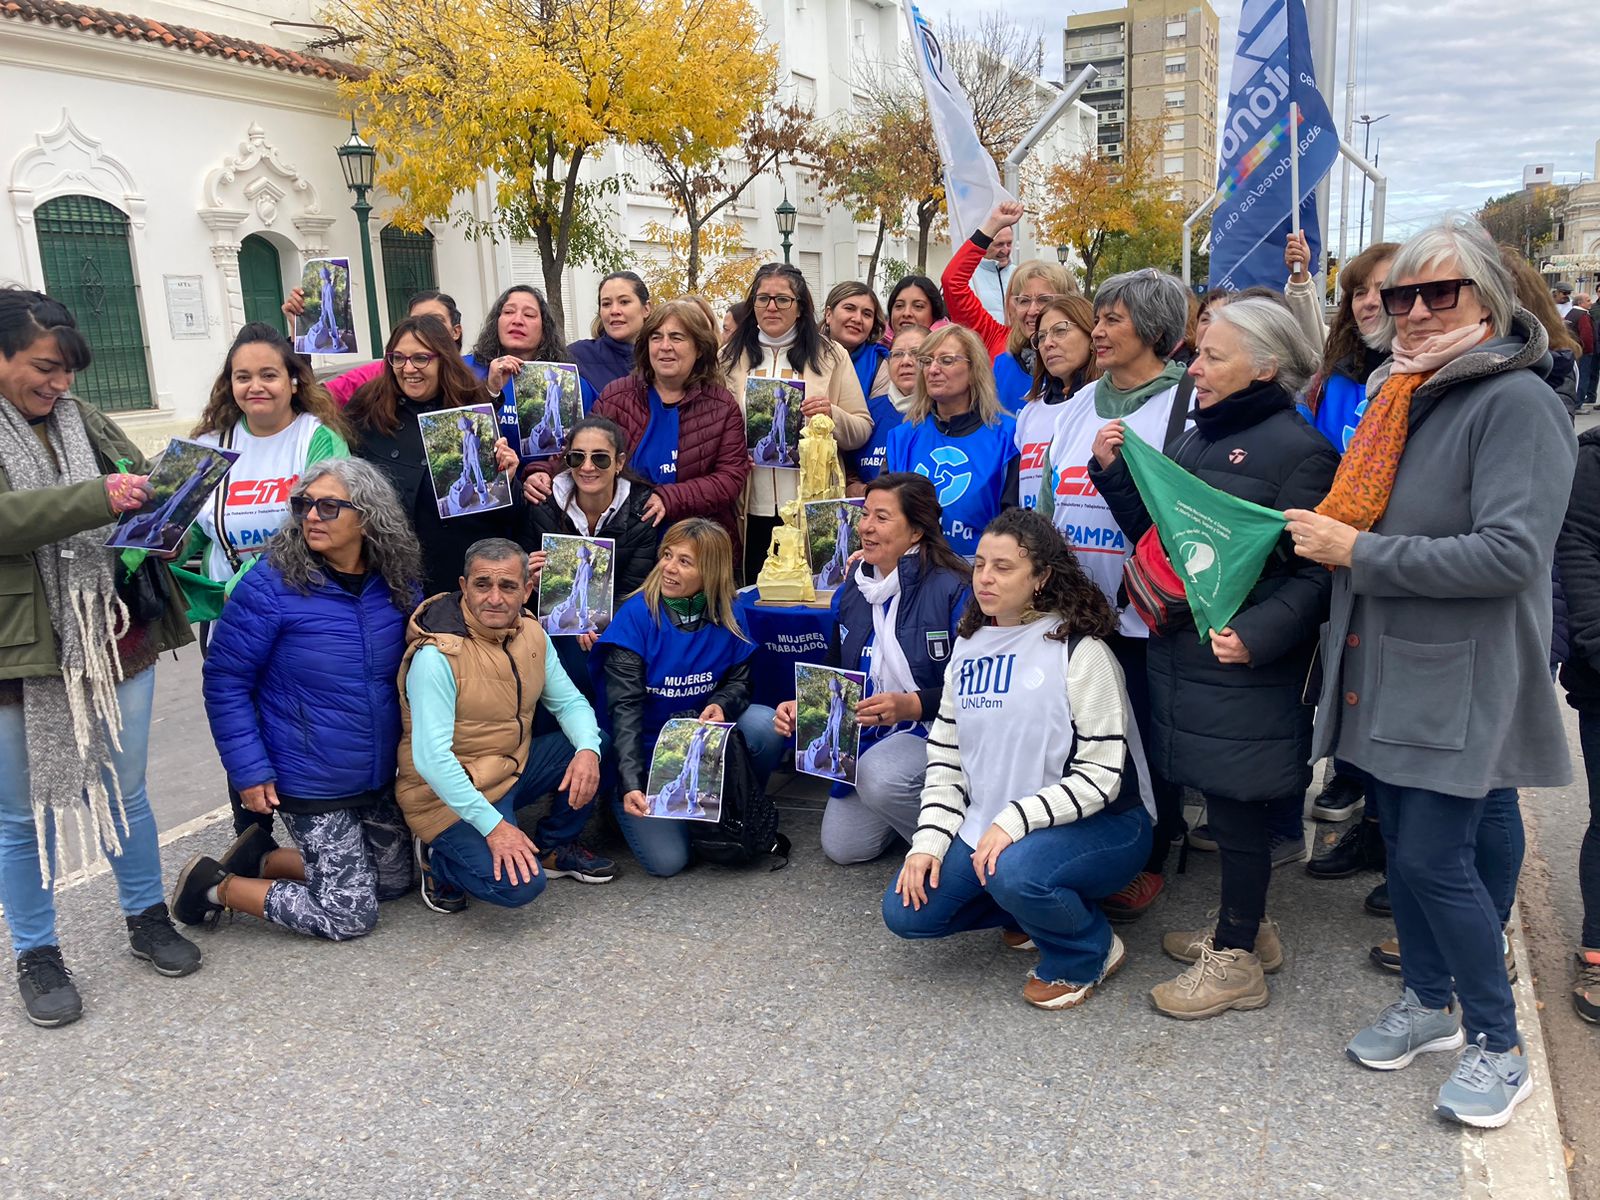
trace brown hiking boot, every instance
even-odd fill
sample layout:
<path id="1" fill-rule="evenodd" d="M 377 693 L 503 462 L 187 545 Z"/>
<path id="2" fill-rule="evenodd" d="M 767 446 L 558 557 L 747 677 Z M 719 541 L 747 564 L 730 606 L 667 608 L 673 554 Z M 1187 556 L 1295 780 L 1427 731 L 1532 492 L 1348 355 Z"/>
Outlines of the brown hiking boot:
<path id="1" fill-rule="evenodd" d="M 1172 959 L 1190 965 L 1198 959 L 1201 946 L 1213 949 L 1213 929 L 1202 929 L 1167 933 L 1162 940 L 1162 949 Z M 1260 924 L 1255 945 L 1255 954 L 1260 959 L 1263 972 L 1269 975 L 1278 972 L 1283 967 L 1283 955 L 1279 925 L 1274 921 L 1264 919 Z"/>
<path id="2" fill-rule="evenodd" d="M 1198 957 L 1190 968 L 1174 979 L 1156 986 L 1150 994 L 1154 1007 L 1165 1015 L 1182 1020 L 1195 1020 L 1213 1017 L 1231 1009 L 1258 1009 L 1268 1005 L 1270 996 L 1260 960 L 1255 954 L 1240 950 L 1216 950 L 1205 943 L 1198 947 Z"/>
<path id="3" fill-rule="evenodd" d="M 1033 1006 L 1048 1010 L 1056 1010 L 1079 1006 L 1091 996 L 1099 985 L 1119 970 L 1126 962 L 1125 946 L 1119 937 L 1113 933 L 1112 941 L 1098 979 L 1090 983 L 1076 984 L 1064 981 L 1044 981 L 1031 971 L 1023 991 L 1023 998 Z"/>
<path id="4" fill-rule="evenodd" d="M 1021 951 L 1032 951 L 1037 949 L 1033 940 L 1022 930 L 1001 929 L 1002 944 L 1009 949 Z"/>
<path id="5" fill-rule="evenodd" d="M 1369 949 L 1369 960 L 1376 966 L 1398 973 L 1402 971 L 1401 949 L 1398 939 L 1393 937 Z M 1518 968 L 1514 952 L 1509 943 L 1509 939 L 1503 935 L 1504 959 L 1508 982 L 1515 983 L 1518 977 Z"/>

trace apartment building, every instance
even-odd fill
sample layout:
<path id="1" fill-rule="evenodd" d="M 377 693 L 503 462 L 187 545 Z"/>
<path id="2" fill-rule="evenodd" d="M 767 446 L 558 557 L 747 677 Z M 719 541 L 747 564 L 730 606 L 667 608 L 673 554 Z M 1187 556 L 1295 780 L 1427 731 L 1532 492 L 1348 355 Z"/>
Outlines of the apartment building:
<path id="1" fill-rule="evenodd" d="M 1158 168 L 1170 184 L 1172 197 L 1194 205 L 1210 195 L 1216 184 L 1216 129 L 1220 22 L 1210 0 L 1132 0 L 1125 6 L 1069 16 L 1064 37 L 1065 69 L 1069 79 L 1089 63 L 1101 72 L 1082 98 L 1099 113 L 1097 140 L 1103 154 L 1120 160 L 1131 123 L 1157 126 L 1161 141 Z"/>

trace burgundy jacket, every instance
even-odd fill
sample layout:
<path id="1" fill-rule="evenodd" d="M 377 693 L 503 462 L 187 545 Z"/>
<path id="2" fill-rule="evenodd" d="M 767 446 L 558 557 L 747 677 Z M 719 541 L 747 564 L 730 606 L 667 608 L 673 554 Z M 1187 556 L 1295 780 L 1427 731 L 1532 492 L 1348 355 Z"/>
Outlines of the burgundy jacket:
<path id="1" fill-rule="evenodd" d="M 678 406 L 680 427 L 676 483 L 654 485 L 667 510 L 662 530 L 675 521 L 692 516 L 708 517 L 725 527 L 733 542 L 734 562 L 741 561 L 742 546 L 735 506 L 751 469 L 742 412 L 729 392 L 719 385 L 703 385 L 690 391 Z M 649 420 L 648 386 L 636 372 L 608 384 L 596 402 L 591 414 L 611 419 L 624 430 L 630 457 L 640 444 Z"/>

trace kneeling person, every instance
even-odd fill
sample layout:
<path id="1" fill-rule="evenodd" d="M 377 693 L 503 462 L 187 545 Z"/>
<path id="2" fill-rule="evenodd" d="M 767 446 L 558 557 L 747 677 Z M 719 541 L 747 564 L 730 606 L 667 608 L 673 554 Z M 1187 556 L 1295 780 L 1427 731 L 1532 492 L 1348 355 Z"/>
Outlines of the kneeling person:
<path id="1" fill-rule="evenodd" d="M 567 675 L 543 629 L 522 609 L 533 587 L 524 550 L 507 539 L 483 539 L 468 549 L 459 591 L 430 597 L 412 615 L 400 675 L 403 728 L 396 795 L 414 837 L 426 904 L 437 912 L 460 912 L 468 895 L 505 907 L 523 906 L 541 894 L 547 875 L 603 884 L 614 877 L 614 865 L 577 844 L 590 803 L 601 785 L 602 738 L 591 706 Z M 530 840 L 517 826 L 514 813 L 552 789 L 558 794 Z M 533 737 L 535 706 L 542 702 L 562 731 Z"/>

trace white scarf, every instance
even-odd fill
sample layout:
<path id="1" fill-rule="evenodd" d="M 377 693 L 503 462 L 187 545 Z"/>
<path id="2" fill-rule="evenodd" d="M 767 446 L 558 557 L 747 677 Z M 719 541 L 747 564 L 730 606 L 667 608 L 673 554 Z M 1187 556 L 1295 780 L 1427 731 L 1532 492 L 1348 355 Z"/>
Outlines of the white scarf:
<path id="1" fill-rule="evenodd" d="M 882 578 L 867 576 L 865 562 L 857 566 L 855 581 L 861 593 L 871 606 L 874 634 L 869 674 L 871 693 L 900 692 L 914 693 L 918 690 L 904 651 L 896 635 L 896 630 L 901 591 L 898 567 Z"/>
<path id="2" fill-rule="evenodd" d="M 889 384 L 888 395 L 894 407 L 902 416 L 908 413 L 915 398 L 915 393 L 902 393 L 892 379 Z"/>

